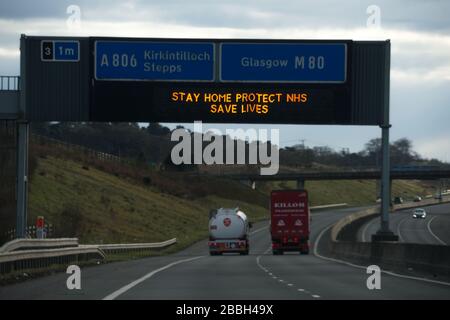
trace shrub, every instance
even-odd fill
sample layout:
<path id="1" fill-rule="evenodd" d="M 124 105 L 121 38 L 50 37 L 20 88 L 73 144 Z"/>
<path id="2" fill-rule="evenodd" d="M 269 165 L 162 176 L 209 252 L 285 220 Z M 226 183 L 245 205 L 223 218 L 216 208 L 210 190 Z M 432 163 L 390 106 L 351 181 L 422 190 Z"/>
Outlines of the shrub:
<path id="1" fill-rule="evenodd" d="M 144 185 L 148 185 L 147 186 L 151 184 L 151 178 L 147 176 L 145 176 L 144 178 L 143 176 L 143 181 Z"/>
<path id="2" fill-rule="evenodd" d="M 65 204 L 59 216 L 56 224 L 55 233 L 55 237 L 78 237 L 82 234 L 82 230 L 83 218 L 82 211 L 77 203 L 70 202 Z"/>

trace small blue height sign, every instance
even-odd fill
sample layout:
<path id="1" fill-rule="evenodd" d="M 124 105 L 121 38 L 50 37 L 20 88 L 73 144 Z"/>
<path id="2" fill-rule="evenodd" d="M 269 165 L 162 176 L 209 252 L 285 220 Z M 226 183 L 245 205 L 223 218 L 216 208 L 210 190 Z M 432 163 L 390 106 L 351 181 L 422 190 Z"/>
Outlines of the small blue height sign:
<path id="1" fill-rule="evenodd" d="M 138 42 L 122 41 L 107 41 L 99 40 L 95 42 L 95 76 L 96 80 L 161 81 L 214 81 L 214 43 L 192 42 L 150 42 L 142 41 Z"/>
<path id="2" fill-rule="evenodd" d="M 345 43 L 222 43 L 220 53 L 220 81 L 229 82 L 283 82 L 306 83 L 342 83 L 346 81 L 347 48 Z"/>
<path id="3" fill-rule="evenodd" d="M 55 61 L 64 62 L 78 62 L 79 60 L 80 43 L 76 40 L 43 40 L 41 43 L 41 60 L 45 62 Z"/>

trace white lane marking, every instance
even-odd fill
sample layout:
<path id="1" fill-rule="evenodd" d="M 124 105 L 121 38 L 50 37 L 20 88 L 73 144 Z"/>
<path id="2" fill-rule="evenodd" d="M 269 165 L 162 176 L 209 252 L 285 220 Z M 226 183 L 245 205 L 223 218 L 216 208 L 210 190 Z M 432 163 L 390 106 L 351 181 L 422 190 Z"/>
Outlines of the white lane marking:
<path id="1" fill-rule="evenodd" d="M 397 232 L 399 239 L 401 242 L 405 242 L 404 239 L 401 234 L 401 225 L 405 222 L 408 217 L 406 217 L 402 219 L 397 226 Z"/>
<path id="2" fill-rule="evenodd" d="M 323 229 L 319 234 L 314 243 L 314 246 L 313 251 L 316 256 L 317 254 L 318 243 L 319 243 L 321 238 L 326 231 L 332 227 L 335 223 L 332 223 L 332 224 Z"/>
<path id="3" fill-rule="evenodd" d="M 313 298 L 320 298 L 320 296 L 318 295 L 312 295 Z"/>
<path id="4" fill-rule="evenodd" d="M 267 273 L 268 271 L 260 262 L 262 255 L 261 255 L 257 257 L 256 258 L 256 263 L 259 268 L 263 270 L 266 270 Z M 274 280 L 278 280 L 280 283 L 284 283 L 286 281 L 282 279 L 278 279 L 278 277 L 274 275 L 272 274 L 274 273 L 268 273 L 268 275 L 272 277 Z M 302 292 L 311 295 L 313 294 L 307 290 L 301 288 L 297 290 L 300 292 Z M 291 283 L 286 283 L 286 285 L 290 287 L 295 286 Z M 264 254 L 271 250 L 272 250 L 271 246 L 269 246 L 269 247 Z M 321 297 L 317 295 L 317 298 Z"/>
<path id="5" fill-rule="evenodd" d="M 315 242 L 314 248 L 313 252 L 315 256 L 324 260 L 331 261 L 350 266 L 357 268 L 366 270 L 368 266 L 364 266 L 353 264 L 349 262 L 333 258 L 326 257 L 321 255 L 317 252 L 318 243 L 319 243 L 321 238 L 325 232 L 329 230 L 334 224 L 332 224 L 327 227 L 321 231 Z M 403 275 L 388 271 L 383 270 L 379 270 L 383 273 L 393 276 L 401 278 L 409 279 L 432 283 L 439 284 L 447 286 L 450 286 L 450 282 L 446 282 L 434 280 L 423 278 L 411 276 Z"/>
<path id="6" fill-rule="evenodd" d="M 432 230 L 431 227 L 431 222 L 438 216 L 434 216 L 428 221 L 427 226 L 427 228 L 431 235 L 439 242 L 444 245 L 447 245 L 444 241 L 439 238 Z"/>
<path id="7" fill-rule="evenodd" d="M 268 225 L 266 226 L 261 228 L 253 231 L 249 233 L 251 234 L 249 235 L 253 235 L 259 232 L 268 228 L 269 227 Z"/>
<path id="8" fill-rule="evenodd" d="M 367 223 L 366 224 L 362 231 L 362 241 L 364 242 L 368 242 L 366 238 L 366 233 L 368 229 L 369 226 L 374 223 L 378 220 L 379 220 L 379 218 L 375 218 L 373 219 Z"/>
<path id="9" fill-rule="evenodd" d="M 108 295 L 101 300 L 113 300 L 117 298 L 119 296 L 131 289 L 137 285 L 150 278 L 156 274 L 160 272 L 170 268 L 173 266 L 183 263 L 188 262 L 202 258 L 205 256 L 201 256 L 197 257 L 181 260 L 176 261 L 165 266 L 155 270 L 136 280 L 128 284 Z"/>

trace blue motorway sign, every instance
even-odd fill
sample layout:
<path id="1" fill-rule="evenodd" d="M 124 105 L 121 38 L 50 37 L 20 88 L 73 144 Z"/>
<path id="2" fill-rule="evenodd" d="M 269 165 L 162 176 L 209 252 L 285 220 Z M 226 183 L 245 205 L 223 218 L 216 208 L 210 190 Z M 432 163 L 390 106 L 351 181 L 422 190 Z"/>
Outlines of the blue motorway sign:
<path id="1" fill-rule="evenodd" d="M 309 83 L 342 83 L 346 81 L 347 54 L 347 45 L 343 43 L 222 43 L 220 53 L 220 80 L 226 82 L 286 82 Z"/>
<path id="2" fill-rule="evenodd" d="M 69 40 L 43 40 L 41 43 L 41 61 L 50 61 L 71 62 L 75 62 L 79 61 L 80 49 L 80 45 L 79 41 Z"/>
<path id="3" fill-rule="evenodd" d="M 95 79 L 100 80 L 167 81 L 214 81 L 214 43 L 190 42 L 171 42 L 107 41 L 99 40 L 95 42 Z"/>

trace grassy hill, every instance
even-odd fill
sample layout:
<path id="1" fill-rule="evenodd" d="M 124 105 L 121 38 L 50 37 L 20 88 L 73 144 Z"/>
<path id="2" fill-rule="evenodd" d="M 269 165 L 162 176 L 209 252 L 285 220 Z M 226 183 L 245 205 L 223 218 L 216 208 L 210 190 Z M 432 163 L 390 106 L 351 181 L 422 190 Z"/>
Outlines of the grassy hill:
<path id="1" fill-rule="evenodd" d="M 47 221 L 55 225 L 55 231 L 58 236 L 78 236 L 83 243 L 140 242 L 156 242 L 178 237 L 181 247 L 206 237 L 209 209 L 224 206 L 238 206 L 246 212 L 252 221 L 264 219 L 268 214 L 264 206 L 266 196 L 237 183 L 232 186 L 232 191 L 237 194 L 255 193 L 248 197 L 249 201 L 232 200 L 225 194 L 214 195 L 210 194 L 197 198 L 177 196 L 163 192 L 152 186 L 147 186 L 131 179 L 122 178 L 84 164 L 70 160 L 48 156 L 39 159 L 37 169 L 30 185 L 29 204 L 29 217 L 32 222 L 38 214 L 45 216 Z M 220 179 L 209 183 L 220 184 Z"/>
<path id="2" fill-rule="evenodd" d="M 376 201 L 376 181 L 372 180 L 335 180 L 333 181 L 306 181 L 305 186 L 309 193 L 310 205 L 315 206 L 324 204 L 339 203 L 347 203 L 354 206 L 372 204 Z M 435 193 L 435 187 L 433 182 L 427 182 L 412 180 L 395 180 L 392 185 L 392 197 L 400 196 L 406 199 L 412 200 L 417 194 L 422 196 Z M 267 192 L 272 189 L 292 189 L 296 188 L 296 183 L 292 181 L 286 181 L 282 182 L 275 182 L 262 184 L 261 188 Z"/>
<path id="3" fill-rule="evenodd" d="M 213 208 L 239 206 L 247 214 L 252 222 L 268 218 L 269 191 L 273 189 L 294 188 L 295 184 L 291 182 L 259 183 L 256 191 L 236 181 L 201 176 L 197 177 L 181 172 L 164 172 L 138 167 L 134 165 L 82 159 L 75 153 L 42 146 L 33 146 L 32 152 L 37 160 L 37 166 L 31 179 L 29 192 L 29 225 L 39 215 L 45 216 L 47 222 L 54 224 L 55 236 L 77 236 L 84 243 L 155 242 L 177 237 L 179 241 L 175 249 L 180 248 L 207 237 L 208 232 L 207 225 L 209 211 Z M 354 205 L 372 204 L 375 199 L 375 181 L 318 181 L 305 183 L 310 195 L 311 205 L 316 205 L 345 202 Z M 411 196 L 427 193 L 432 186 L 427 184 L 413 181 L 400 181 L 393 184 L 393 195 Z"/>

